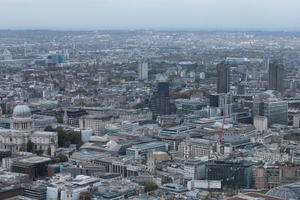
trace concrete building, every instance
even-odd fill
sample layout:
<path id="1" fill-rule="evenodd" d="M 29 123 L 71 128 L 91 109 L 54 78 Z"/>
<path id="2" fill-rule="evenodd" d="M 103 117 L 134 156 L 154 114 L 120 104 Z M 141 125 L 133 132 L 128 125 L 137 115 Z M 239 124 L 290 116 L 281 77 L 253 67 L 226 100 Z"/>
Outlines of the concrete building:
<path id="1" fill-rule="evenodd" d="M 299 165 L 295 165 L 289 164 L 291 165 L 286 165 L 274 164 L 276 165 L 271 165 L 259 166 L 255 168 L 254 173 L 254 188 L 259 189 L 268 189 L 276 187 L 285 184 L 285 183 L 294 182 L 300 181 L 300 172 Z"/>
<path id="2" fill-rule="evenodd" d="M 190 180 L 192 181 L 188 181 L 187 186 L 187 187 L 189 190 L 198 189 L 208 189 L 206 190 L 212 189 L 217 190 L 215 189 L 220 189 L 222 188 L 221 181 L 219 180 Z"/>
<path id="3" fill-rule="evenodd" d="M 47 199 L 47 194 L 46 196 L 47 190 L 47 186 L 41 183 L 36 183 L 36 182 L 32 184 L 26 184 L 24 187 L 24 191 L 23 196 L 25 197 L 34 199 L 39 200 L 43 200 Z"/>
<path id="4" fill-rule="evenodd" d="M 148 80 L 148 63 L 144 62 L 140 63 L 139 62 L 138 71 L 138 79 L 141 80 Z"/>
<path id="5" fill-rule="evenodd" d="M 135 145 L 134 145 L 126 150 L 126 155 L 138 157 L 138 156 L 142 156 L 145 155 L 150 152 L 161 151 L 165 152 L 168 151 L 169 147 L 169 145 L 167 143 L 163 142 L 149 142 L 151 143 L 146 143 Z"/>
<path id="6" fill-rule="evenodd" d="M 86 176 L 82 175 L 79 175 L 74 178 L 73 178 L 68 174 L 59 174 L 55 176 L 49 181 L 49 185 L 47 187 L 47 200 L 53 200 L 57 199 L 64 200 L 76 200 L 80 199 L 82 193 L 97 189 L 100 184 L 101 184 L 99 179 L 95 177 Z"/>
<path id="7" fill-rule="evenodd" d="M 254 125 L 257 130 L 258 131 L 262 133 L 266 131 L 267 131 L 268 127 L 268 118 L 264 116 L 255 116 L 254 119 Z"/>
<path id="8" fill-rule="evenodd" d="M 293 116 L 293 127 L 298 128 L 300 127 L 300 114 L 297 114 Z"/>
<path id="9" fill-rule="evenodd" d="M 185 161 L 184 166 L 184 178 L 187 180 L 195 180 L 204 179 L 205 177 L 205 163 L 203 160 L 199 159 L 193 159 Z"/>
<path id="10" fill-rule="evenodd" d="M 87 116 L 83 116 L 83 117 L 79 119 L 79 128 L 82 129 L 88 129 L 93 130 L 94 134 L 99 136 L 100 135 L 104 135 L 105 133 L 105 126 L 108 121 L 109 123 L 112 118 L 110 115 L 106 116 L 88 115 Z"/>
<path id="11" fill-rule="evenodd" d="M 214 150 L 216 144 L 214 143 L 210 140 L 206 139 L 194 138 L 189 138 L 188 136 L 188 138 L 179 144 L 179 148 L 178 149 L 180 156 L 184 158 L 185 159 L 189 159 L 197 157 L 210 156 Z"/>
<path id="12" fill-rule="evenodd" d="M 38 156 L 30 156 L 28 157 L 24 157 L 20 159 L 16 159 L 12 161 L 11 167 L 11 171 L 13 172 L 22 173 L 28 174 L 30 179 L 36 179 L 39 177 L 46 176 L 47 174 L 47 167 L 52 161 L 50 158 Z"/>

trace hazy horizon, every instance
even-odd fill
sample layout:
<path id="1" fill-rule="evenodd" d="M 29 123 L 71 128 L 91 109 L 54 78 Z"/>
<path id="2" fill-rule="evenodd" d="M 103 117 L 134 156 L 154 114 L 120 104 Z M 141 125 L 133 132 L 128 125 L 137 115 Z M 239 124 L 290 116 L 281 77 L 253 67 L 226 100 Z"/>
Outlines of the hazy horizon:
<path id="1" fill-rule="evenodd" d="M 131 29 L 138 30 L 178 30 L 201 31 L 300 31 L 300 24 L 298 21 L 300 18 L 300 0 L 41 0 L 0 0 L 0 17 L 5 20 L 0 20 L 0 29 L 22 30 L 27 29 L 68 30 L 127 30 Z"/>

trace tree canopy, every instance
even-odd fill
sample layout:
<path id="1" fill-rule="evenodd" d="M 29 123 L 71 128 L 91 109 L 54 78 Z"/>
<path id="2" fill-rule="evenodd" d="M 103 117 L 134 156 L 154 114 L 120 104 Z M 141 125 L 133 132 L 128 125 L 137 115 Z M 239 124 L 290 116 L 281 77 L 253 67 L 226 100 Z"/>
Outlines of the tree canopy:
<path id="1" fill-rule="evenodd" d="M 69 147 L 70 144 L 76 144 L 77 147 L 80 147 L 82 144 L 81 137 L 81 133 L 76 131 L 69 130 L 65 130 L 61 127 L 53 128 L 51 126 L 47 126 L 45 129 L 45 131 L 54 131 L 58 133 L 58 146 L 61 147 Z"/>
<path id="2" fill-rule="evenodd" d="M 144 193 L 152 191 L 157 189 L 158 187 L 154 182 L 150 182 L 146 184 L 144 188 L 144 192 L 146 192 Z"/>

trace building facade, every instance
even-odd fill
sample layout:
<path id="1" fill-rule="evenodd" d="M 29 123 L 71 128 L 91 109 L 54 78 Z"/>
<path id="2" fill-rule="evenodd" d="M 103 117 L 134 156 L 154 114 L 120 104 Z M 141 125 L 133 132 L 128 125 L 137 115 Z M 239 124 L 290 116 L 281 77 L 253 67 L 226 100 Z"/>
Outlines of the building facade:
<path id="1" fill-rule="evenodd" d="M 269 69 L 269 85 L 269 90 L 275 90 L 282 93 L 284 89 L 283 81 L 284 77 L 284 68 L 283 63 L 282 65 L 279 61 L 275 61 L 271 63 L 270 62 Z"/>
<path id="2" fill-rule="evenodd" d="M 148 80 L 148 63 L 142 62 L 144 63 L 139 63 L 138 70 L 138 76 L 139 80 Z"/>
<path id="3" fill-rule="evenodd" d="M 270 98 L 262 101 L 258 101 L 254 102 L 253 107 L 253 115 L 256 116 L 263 116 L 267 117 L 268 126 L 270 126 L 274 124 L 278 124 L 287 125 L 288 121 L 288 105 L 286 101 L 275 98 Z"/>
<path id="4" fill-rule="evenodd" d="M 35 131 L 30 109 L 27 105 L 18 105 L 14 108 L 11 123 L 11 129 L 0 129 L 0 148 L 7 149 L 11 150 L 11 152 L 26 151 L 28 142 L 31 141 L 33 144 L 33 151 L 39 150 L 44 151 L 50 151 L 51 155 L 53 155 L 57 146 L 58 142 L 57 132 Z"/>
<path id="5" fill-rule="evenodd" d="M 150 100 L 149 104 L 150 109 L 154 114 L 159 115 L 167 115 L 175 113 L 176 109 L 175 105 L 171 100 L 169 92 L 169 83 L 167 82 L 159 82 L 158 85 L 157 89 L 154 93 Z"/>
<path id="6" fill-rule="evenodd" d="M 217 93 L 228 93 L 230 89 L 230 65 L 224 61 L 217 65 L 217 73 L 218 77 L 217 82 Z"/>

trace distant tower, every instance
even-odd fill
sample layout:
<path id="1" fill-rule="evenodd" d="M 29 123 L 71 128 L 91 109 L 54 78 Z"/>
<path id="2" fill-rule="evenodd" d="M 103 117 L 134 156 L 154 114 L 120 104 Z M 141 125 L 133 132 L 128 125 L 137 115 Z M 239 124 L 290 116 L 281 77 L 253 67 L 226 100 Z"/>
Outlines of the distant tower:
<path id="1" fill-rule="evenodd" d="M 27 49 L 28 48 L 24 47 L 23 56 L 26 57 L 27 55 Z"/>
<path id="2" fill-rule="evenodd" d="M 63 122 L 64 124 L 68 124 L 69 118 L 68 117 L 67 110 L 64 110 Z"/>
<path id="3" fill-rule="evenodd" d="M 284 72 L 284 68 L 283 64 L 278 61 L 273 61 L 275 62 L 270 63 L 269 68 L 269 77 L 268 84 L 269 90 L 274 90 L 278 91 L 282 93 L 283 91 L 283 86 Z"/>
<path id="4" fill-rule="evenodd" d="M 270 62 L 269 63 L 270 59 L 268 57 L 266 61 L 266 65 L 265 68 L 267 72 L 269 70 L 269 66 Z"/>
<path id="5" fill-rule="evenodd" d="M 141 80 L 148 80 L 148 63 L 142 62 L 144 63 L 139 63 L 138 70 L 139 75 L 138 73 L 138 79 Z"/>
<path id="6" fill-rule="evenodd" d="M 217 82 L 217 93 L 228 93 L 230 89 L 230 65 L 224 61 L 217 65 L 217 73 L 218 77 Z"/>

